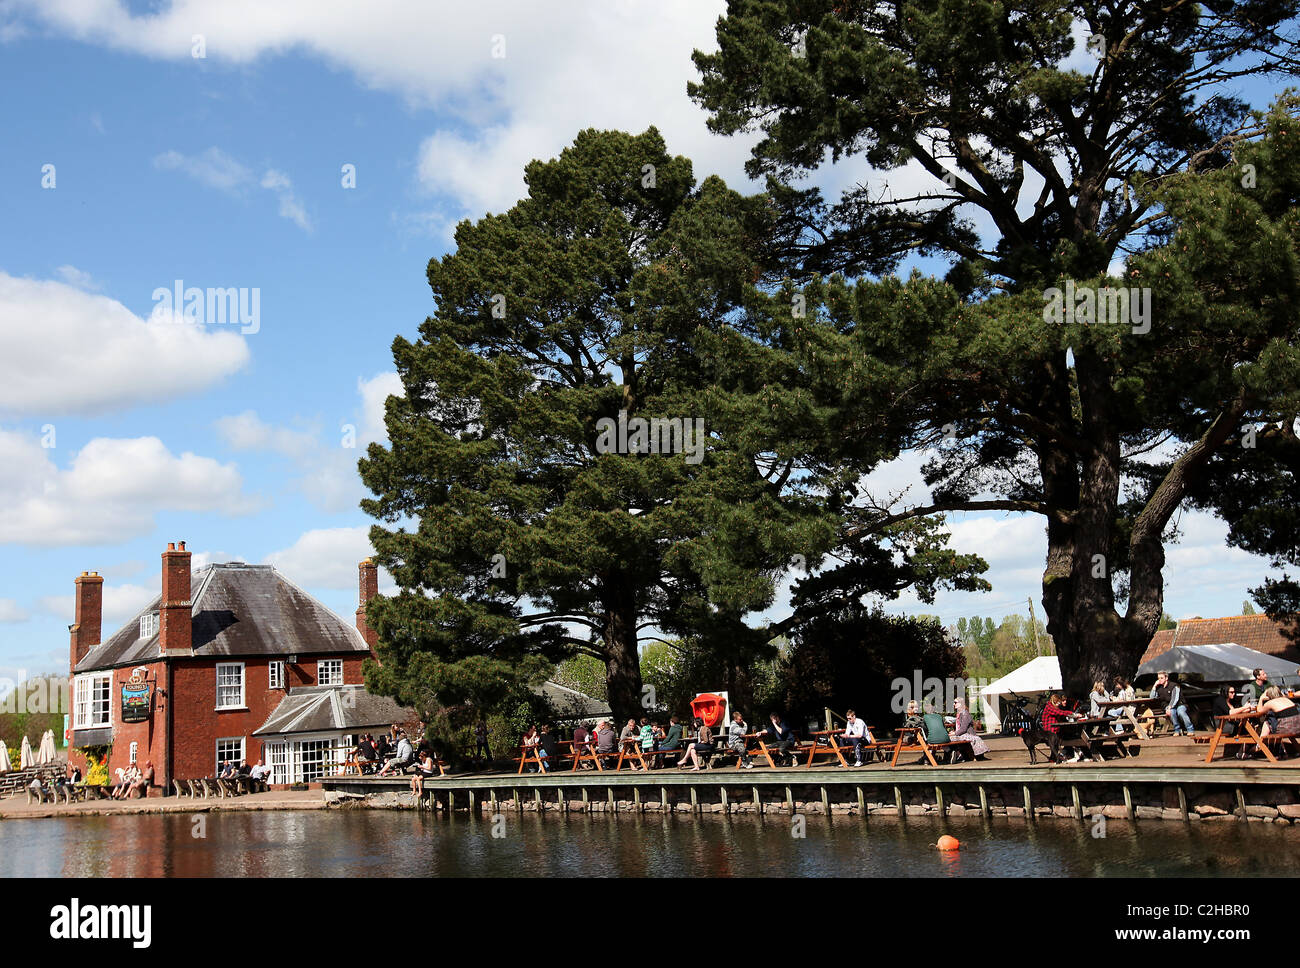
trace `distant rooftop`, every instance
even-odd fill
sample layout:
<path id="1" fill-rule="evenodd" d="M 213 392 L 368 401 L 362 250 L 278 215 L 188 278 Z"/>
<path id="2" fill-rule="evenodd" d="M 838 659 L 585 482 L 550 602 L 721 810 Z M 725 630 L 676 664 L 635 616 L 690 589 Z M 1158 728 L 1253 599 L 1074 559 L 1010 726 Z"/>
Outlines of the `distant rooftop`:
<path id="1" fill-rule="evenodd" d="M 357 629 L 278 573 L 273 566 L 229 562 L 210 565 L 194 572 L 192 580 L 192 648 L 195 656 L 263 656 L 297 654 L 365 653 L 369 649 Z M 161 593 L 113 635 L 90 650 L 74 670 L 80 672 L 152 661 L 160 657 L 160 637 L 156 628 L 147 636 L 141 636 L 141 618 L 160 609 Z"/>

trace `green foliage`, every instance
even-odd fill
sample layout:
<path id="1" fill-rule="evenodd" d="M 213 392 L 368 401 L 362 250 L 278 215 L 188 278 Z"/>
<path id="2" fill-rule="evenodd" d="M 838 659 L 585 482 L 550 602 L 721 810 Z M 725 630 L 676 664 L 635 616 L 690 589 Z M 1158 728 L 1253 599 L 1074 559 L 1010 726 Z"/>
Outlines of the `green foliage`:
<path id="1" fill-rule="evenodd" d="M 553 682 L 581 692 L 596 699 L 607 700 L 606 666 L 600 660 L 588 655 L 578 655 L 567 659 L 558 666 L 550 678 Z"/>
<path id="2" fill-rule="evenodd" d="M 821 719 L 826 706 L 841 715 L 851 707 L 871 725 L 889 729 L 901 720 L 891 707 L 895 696 L 894 679 L 903 679 L 912 684 L 915 673 L 941 679 L 964 676 L 965 660 L 961 646 L 950 640 L 937 621 L 889 615 L 854 602 L 811 619 L 794 634 L 790 653 L 781 663 L 780 675 L 785 684 L 785 709 L 794 720 Z"/>
<path id="3" fill-rule="evenodd" d="M 87 768 L 82 781 L 89 785 L 104 786 L 109 784 L 108 763 L 111 746 L 91 746 L 76 750 L 85 757 Z"/>
<path id="4" fill-rule="evenodd" d="M 1026 616 L 1012 612 L 995 628 L 991 617 L 974 617 L 967 626 L 981 629 L 978 636 L 965 641 L 966 675 L 972 678 L 994 679 L 1014 670 L 1039 655 L 1055 654 L 1054 644 L 1043 623 L 1037 619 L 1032 629 Z"/>
<path id="5" fill-rule="evenodd" d="M 41 676 L 18 683 L 0 704 L 0 742 L 20 749 L 23 736 L 27 736 L 35 748 L 47 730 L 53 730 L 58 745 L 62 743 L 64 714 L 68 707 L 67 697 L 68 683 L 67 678 L 55 676 Z"/>
<path id="6" fill-rule="evenodd" d="M 814 562 L 834 539 L 835 516 L 792 466 L 826 444 L 808 393 L 799 387 L 791 355 L 768 337 L 766 295 L 755 285 L 764 275 L 772 207 L 763 198 L 743 198 L 712 177 L 697 185 L 688 160 L 669 155 L 657 131 L 637 135 L 584 130 L 559 158 L 527 166 L 528 197 L 506 212 L 457 226 L 457 251 L 428 265 L 428 278 L 438 307 L 413 343 L 398 337 L 392 351 L 406 395 L 387 401 L 388 448 L 372 444 L 359 470 L 375 497 L 362 507 L 389 527 L 373 526 L 370 540 L 401 591 L 368 605 L 383 664 L 366 668 L 369 687 L 412 703 L 496 710 L 577 651 L 598 655 L 607 667 L 608 698 L 620 716 L 639 712 L 638 628 L 706 637 L 712 646 L 734 651 L 753 637 L 742 617 L 773 602 L 775 582 L 797 553 Z M 699 453 L 611 452 L 600 444 L 601 420 L 617 421 L 624 411 L 630 417 L 707 421 Z"/>
<path id="7" fill-rule="evenodd" d="M 657 709 L 668 714 L 675 714 L 687 722 L 691 714 L 690 701 L 701 692 L 720 690 L 728 692 L 732 706 L 746 715 L 750 722 L 783 696 L 776 648 L 765 649 L 766 658 L 754 658 L 741 670 L 722 653 L 694 640 L 679 640 L 672 643 L 655 643 L 646 647 L 641 656 L 641 671 L 643 682 L 653 688 Z"/>

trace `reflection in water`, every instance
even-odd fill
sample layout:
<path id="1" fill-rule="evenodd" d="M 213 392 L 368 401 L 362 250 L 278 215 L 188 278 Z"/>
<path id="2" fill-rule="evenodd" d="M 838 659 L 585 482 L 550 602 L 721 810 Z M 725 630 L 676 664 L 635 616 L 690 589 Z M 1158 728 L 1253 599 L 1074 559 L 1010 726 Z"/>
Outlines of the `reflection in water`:
<path id="1" fill-rule="evenodd" d="M 806 837 L 797 839 L 786 816 L 570 815 L 505 813 L 504 837 L 493 837 L 493 818 L 461 815 L 452 818 L 405 811 L 300 811 L 89 817 L 7 821 L 0 825 L 0 871 L 7 875 L 65 877 L 521 876 L 923 876 L 1144 876 L 1290 874 L 1300 866 L 1300 830 L 1268 824 L 1107 821 L 1104 837 L 1093 837 L 1093 824 L 1060 819 L 990 821 L 979 817 L 897 819 L 806 816 Z M 962 841 L 961 852 L 941 852 L 932 845 L 946 832 Z"/>

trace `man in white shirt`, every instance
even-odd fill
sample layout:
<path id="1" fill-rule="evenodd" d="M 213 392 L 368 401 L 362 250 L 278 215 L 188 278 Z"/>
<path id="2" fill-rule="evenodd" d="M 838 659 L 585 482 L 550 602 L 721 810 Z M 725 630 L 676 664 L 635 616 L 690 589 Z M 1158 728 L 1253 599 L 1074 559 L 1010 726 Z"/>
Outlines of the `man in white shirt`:
<path id="1" fill-rule="evenodd" d="M 861 747 L 863 743 L 871 743 L 872 739 L 867 729 L 865 721 L 858 718 L 853 710 L 848 710 L 846 714 L 846 725 L 843 735 L 844 740 L 853 746 L 855 761 L 854 766 L 858 767 L 862 766 Z"/>
<path id="2" fill-rule="evenodd" d="M 270 765 L 264 765 L 263 761 L 259 760 L 256 765 L 251 768 L 250 775 L 253 779 L 262 782 L 268 782 L 271 771 Z"/>

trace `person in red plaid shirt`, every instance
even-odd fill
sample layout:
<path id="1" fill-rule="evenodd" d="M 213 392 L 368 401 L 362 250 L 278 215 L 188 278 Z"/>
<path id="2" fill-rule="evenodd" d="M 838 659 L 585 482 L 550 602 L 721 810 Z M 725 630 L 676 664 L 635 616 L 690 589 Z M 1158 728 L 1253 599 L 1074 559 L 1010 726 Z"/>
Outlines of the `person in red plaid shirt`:
<path id="1" fill-rule="evenodd" d="M 1059 732 L 1059 723 L 1073 718 L 1074 714 L 1064 708 L 1064 698 L 1059 694 L 1053 694 L 1044 708 L 1041 716 L 1042 728 L 1046 731 L 1054 733 Z"/>

